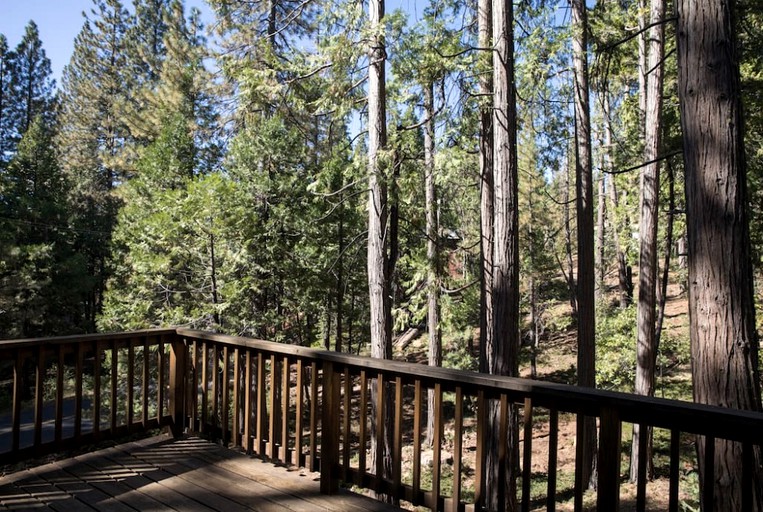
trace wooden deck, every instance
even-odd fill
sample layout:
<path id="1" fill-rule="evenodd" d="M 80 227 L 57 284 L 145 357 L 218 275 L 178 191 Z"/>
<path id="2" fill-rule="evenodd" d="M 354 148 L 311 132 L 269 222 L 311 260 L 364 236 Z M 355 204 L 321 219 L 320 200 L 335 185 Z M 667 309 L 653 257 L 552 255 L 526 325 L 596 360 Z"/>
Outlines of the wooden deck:
<path id="1" fill-rule="evenodd" d="M 64 512 L 89 511 L 140 512 L 173 510 L 241 512 L 254 510 L 271 512 L 284 511 L 307 512 L 326 511 L 359 512 L 363 511 L 390 512 L 398 509 L 341 489 L 338 494 L 329 496 L 319 494 L 319 474 L 270 464 L 196 437 L 175 439 L 164 435 L 128 443 L 5 475 L 0 478 L 0 510 L 52 510 Z"/>

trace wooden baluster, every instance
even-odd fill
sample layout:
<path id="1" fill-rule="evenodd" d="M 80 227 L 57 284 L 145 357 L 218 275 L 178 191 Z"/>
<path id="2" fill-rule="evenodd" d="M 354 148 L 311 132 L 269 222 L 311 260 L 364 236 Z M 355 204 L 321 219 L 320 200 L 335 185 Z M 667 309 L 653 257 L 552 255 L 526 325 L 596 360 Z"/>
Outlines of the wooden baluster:
<path id="1" fill-rule="evenodd" d="M 318 467 L 317 462 L 317 434 L 318 412 L 318 371 L 316 362 L 311 362 L 311 368 L 310 397 L 311 395 L 310 420 L 309 453 L 310 461 L 308 467 L 310 471 L 316 471 Z"/>
<path id="2" fill-rule="evenodd" d="M 402 488 L 401 484 L 402 468 L 402 438 L 403 406 L 403 386 L 402 379 L 399 375 L 395 380 L 394 416 L 392 465 L 393 495 L 396 498 L 402 498 L 401 492 Z"/>
<path id="3" fill-rule="evenodd" d="M 367 433 L 368 409 L 368 382 L 367 375 L 365 370 L 361 370 L 360 377 L 360 407 L 359 430 L 359 465 L 360 485 L 365 487 L 366 469 L 366 445 L 368 440 Z"/>
<path id="4" fill-rule="evenodd" d="M 486 451 L 485 451 L 487 420 L 487 406 L 488 402 L 485 398 L 484 392 L 481 388 L 477 394 L 477 411 L 476 415 L 477 421 L 475 466 L 475 509 L 480 511 L 483 506 L 485 498 L 485 459 Z"/>
<path id="5" fill-rule="evenodd" d="M 522 497 L 521 510 L 524 512 L 529 512 L 530 508 L 530 498 L 532 458 L 533 420 L 533 411 L 531 398 L 527 397 L 524 402 L 523 421 L 524 432 L 523 447 L 522 482 Z"/>
<path id="6" fill-rule="evenodd" d="M 93 420 L 93 433 L 96 440 L 100 439 L 100 426 L 101 404 L 101 376 L 102 368 L 100 343 L 96 340 L 94 343 L 94 383 Z"/>
<path id="7" fill-rule="evenodd" d="M 111 360 L 111 369 L 110 382 L 111 386 L 110 391 L 110 436 L 115 437 L 118 420 L 118 368 L 118 354 L 117 341 L 115 338 L 111 343 L 111 351 L 112 355 Z"/>
<path id="8" fill-rule="evenodd" d="M 34 433 L 34 442 L 35 452 L 38 452 L 42 439 L 43 405 L 45 366 L 45 346 L 41 344 L 38 349 L 38 353 L 35 380 L 35 410 Z"/>
<path id="9" fill-rule="evenodd" d="M 413 408 L 414 412 L 413 427 L 413 460 L 412 483 L 412 498 L 414 503 L 420 503 L 421 471 L 421 412 L 423 403 L 422 390 L 422 384 L 420 379 L 414 380 L 414 401 Z"/>
<path id="10" fill-rule="evenodd" d="M 742 446 L 743 469 L 742 474 L 742 510 L 753 510 L 753 484 L 754 462 L 754 446 L 748 442 L 744 442 Z"/>
<path id="11" fill-rule="evenodd" d="M 435 412 L 434 419 L 434 427 L 432 474 L 432 500 L 429 506 L 433 511 L 439 510 L 439 505 L 441 489 L 441 459 L 442 445 L 443 425 L 442 402 L 442 393 L 441 382 L 436 382 L 434 388 L 434 408 Z"/>
<path id="12" fill-rule="evenodd" d="M 161 425 L 164 424 L 163 417 L 164 419 L 165 399 L 165 388 L 166 384 L 165 375 L 165 361 L 166 357 L 165 352 L 165 343 L 161 336 L 158 339 L 157 363 L 158 370 L 157 403 L 157 417 Z"/>
<path id="13" fill-rule="evenodd" d="M 350 427 L 351 413 L 352 381 L 349 367 L 345 367 L 344 374 L 343 420 L 342 435 L 343 442 L 342 447 L 342 454 L 341 477 L 344 482 L 348 482 L 349 478 L 350 455 L 351 447 L 351 431 Z"/>
<path id="14" fill-rule="evenodd" d="M 64 345 L 58 345 L 57 350 L 57 365 L 55 391 L 56 398 L 55 413 L 54 441 L 56 446 L 60 447 L 62 439 L 63 414 L 64 396 L 64 371 L 65 367 L 64 354 Z"/>
<path id="15" fill-rule="evenodd" d="M 75 376 L 75 409 L 74 432 L 75 445 L 79 445 L 81 437 L 82 427 L 82 416 L 84 404 L 83 399 L 83 380 L 84 356 L 85 346 L 83 342 L 76 343 Z"/>
<path id="16" fill-rule="evenodd" d="M 558 410 L 552 408 L 549 412 L 549 430 L 548 453 L 548 468 L 547 472 L 548 478 L 546 508 L 548 512 L 554 512 L 556 503 L 557 472 L 558 448 Z"/>
<path id="17" fill-rule="evenodd" d="M 270 358 L 270 375 L 269 384 L 270 382 L 269 396 L 270 412 L 268 430 L 268 443 L 267 456 L 272 459 L 277 458 L 278 453 L 276 443 L 277 423 L 278 415 L 277 391 L 280 380 L 278 376 L 276 357 L 273 353 Z"/>
<path id="18" fill-rule="evenodd" d="M 201 399 L 202 403 L 201 422 L 201 432 L 204 433 L 208 432 L 209 418 L 209 406 L 208 402 L 209 398 L 209 374 L 208 376 L 209 362 L 208 356 L 209 350 L 205 340 L 202 344 L 202 394 Z"/>
<path id="19" fill-rule="evenodd" d="M 288 356 L 284 356 L 282 364 L 281 405 L 281 431 L 279 436 L 280 442 L 279 458 L 284 463 L 288 463 L 289 457 L 289 434 L 288 430 L 289 424 L 290 400 L 290 378 L 291 364 Z"/>
<path id="20" fill-rule="evenodd" d="M 384 441 L 385 437 L 385 414 L 387 413 L 385 409 L 386 402 L 385 385 L 385 380 L 384 376 L 380 371 L 376 378 L 376 408 L 375 415 L 376 431 L 375 476 L 376 483 L 373 489 L 377 492 L 381 492 L 381 488 L 383 485 Z"/>
<path id="21" fill-rule="evenodd" d="M 266 364 L 264 354 L 260 352 L 257 355 L 257 415 L 256 419 L 257 423 L 256 429 L 257 435 L 257 454 L 262 457 L 266 452 L 265 436 L 267 427 L 266 380 Z"/>
<path id="22" fill-rule="evenodd" d="M 333 363 L 327 361 L 323 363 L 323 376 L 321 418 L 321 436 L 320 491 L 324 494 L 335 494 L 338 490 L 338 480 L 336 476 L 336 468 L 338 461 L 338 433 L 339 427 L 337 413 L 340 403 L 339 375 L 335 372 Z"/>
<path id="23" fill-rule="evenodd" d="M 242 446 L 240 427 L 240 389 L 241 379 L 240 356 L 240 352 L 238 347 L 234 348 L 233 391 L 233 405 L 232 409 L 233 413 L 232 424 L 232 442 L 234 446 Z"/>
<path id="24" fill-rule="evenodd" d="M 296 400 L 295 423 L 295 443 L 294 454 L 291 462 L 296 466 L 303 466 L 303 425 L 304 403 L 304 392 L 303 388 L 304 382 L 304 368 L 302 359 L 298 358 L 296 362 Z"/>
<path id="25" fill-rule="evenodd" d="M 218 394 L 220 390 L 219 388 L 220 372 L 220 357 L 218 344 L 214 343 L 212 347 L 211 375 L 212 379 L 212 415 L 211 434 L 216 438 L 220 438 L 220 433 L 217 431 L 220 424 L 218 415 L 220 411 Z"/>
<path id="26" fill-rule="evenodd" d="M 637 482 L 637 489 L 636 508 L 637 512 L 644 512 L 646 508 L 646 485 L 647 481 L 648 451 L 648 441 L 651 436 L 652 428 L 646 424 L 642 422 L 639 426 L 639 443 Z"/>
<path id="27" fill-rule="evenodd" d="M 13 379 L 13 391 L 12 434 L 12 452 L 18 452 L 20 445 L 20 429 L 21 407 L 23 390 L 22 388 L 23 374 L 22 376 L 24 359 L 22 349 L 16 349 L 15 354 L 16 354 L 14 366 Z"/>
<path id="28" fill-rule="evenodd" d="M 679 508 L 679 482 L 680 474 L 679 470 L 680 458 L 680 432 L 677 430 L 671 430 L 670 453 L 669 495 L 669 512 L 678 512 Z"/>
<path id="29" fill-rule="evenodd" d="M 461 386 L 457 386 L 455 392 L 455 408 L 454 431 L 453 466 L 453 488 L 451 504 L 451 511 L 458 512 L 461 500 L 462 480 L 461 469 L 462 451 L 463 429 L 463 392 Z"/>
<path id="30" fill-rule="evenodd" d="M 501 394 L 500 399 L 499 424 L 499 437 L 498 448 L 499 470 L 499 482 L 504 482 L 506 479 L 506 472 L 512 472 L 512 468 L 508 468 L 508 433 L 509 411 L 508 398 L 506 394 Z M 506 488 L 502 483 L 499 487 L 499 506 L 505 508 L 506 498 Z"/>
<path id="31" fill-rule="evenodd" d="M 148 410 L 149 406 L 148 397 L 150 377 L 150 363 L 148 337 L 144 336 L 143 339 L 143 363 L 142 382 L 141 386 L 142 390 L 142 401 L 141 405 L 142 409 L 142 415 L 141 419 L 144 429 L 147 429 L 148 425 Z"/>
<path id="32" fill-rule="evenodd" d="M 133 427 L 134 411 L 134 367 L 135 363 L 134 348 L 134 340 L 130 339 L 128 343 L 127 393 L 127 410 L 126 414 L 128 431 L 131 431 Z"/>
<path id="33" fill-rule="evenodd" d="M 222 352 L 223 356 L 222 374 L 220 379 L 221 393 L 221 428 L 220 437 L 224 446 L 226 446 L 230 440 L 229 419 L 229 403 L 230 399 L 229 392 L 230 383 L 229 374 L 230 368 L 229 363 L 230 357 L 228 345 L 225 345 Z"/>
<path id="34" fill-rule="evenodd" d="M 245 403 L 244 410 L 244 434 L 243 447 L 247 454 L 252 454 L 252 416 L 253 412 L 252 403 L 252 380 L 253 376 L 252 367 L 252 349 L 246 349 L 245 358 L 245 376 L 244 399 Z"/>
<path id="35" fill-rule="evenodd" d="M 598 459 L 598 479 L 597 510 L 616 512 L 619 508 L 619 492 L 621 452 L 621 423 L 618 412 L 613 409 L 602 409 L 600 423 L 600 435 Z M 583 415 L 578 416 L 582 421 Z"/>
<path id="36" fill-rule="evenodd" d="M 702 495 L 701 498 L 702 510 L 712 510 L 714 507 L 714 487 L 715 473 L 714 469 L 715 455 L 715 437 L 707 435 L 705 438 L 704 471 L 703 480 L 700 487 Z"/>
<path id="37" fill-rule="evenodd" d="M 185 388 L 187 372 L 187 349 L 183 339 L 176 335 L 173 338 L 171 344 L 170 367 L 170 409 L 172 416 L 172 432 L 173 436 L 178 437 L 182 435 L 185 424 L 185 413 L 184 409 L 185 401 Z"/>

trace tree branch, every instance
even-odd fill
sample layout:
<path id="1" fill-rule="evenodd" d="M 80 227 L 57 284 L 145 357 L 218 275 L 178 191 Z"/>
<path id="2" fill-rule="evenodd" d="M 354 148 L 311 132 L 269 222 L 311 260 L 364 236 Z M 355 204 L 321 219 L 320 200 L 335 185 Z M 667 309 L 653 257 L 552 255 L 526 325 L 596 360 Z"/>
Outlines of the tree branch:
<path id="1" fill-rule="evenodd" d="M 613 175 L 622 174 L 635 170 L 642 168 L 653 163 L 661 161 L 683 153 L 683 149 L 679 149 L 658 157 L 654 159 L 625 169 L 619 170 L 604 171 L 605 173 Z"/>

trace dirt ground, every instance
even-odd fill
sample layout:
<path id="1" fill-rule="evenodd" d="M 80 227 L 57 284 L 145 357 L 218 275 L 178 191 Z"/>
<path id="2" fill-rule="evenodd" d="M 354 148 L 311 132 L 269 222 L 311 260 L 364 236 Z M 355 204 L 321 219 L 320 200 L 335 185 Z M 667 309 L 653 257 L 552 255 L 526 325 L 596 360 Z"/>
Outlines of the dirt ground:
<path id="1" fill-rule="evenodd" d="M 537 366 L 537 379 L 574 384 L 577 346 L 574 330 L 554 334 L 542 341 Z M 574 464 L 575 458 L 575 420 L 573 415 L 560 415 L 557 458 L 557 480 L 556 511 L 573 511 Z M 532 462 L 531 510 L 546 510 L 548 458 L 548 418 L 541 415 L 534 418 Z M 647 511 L 667 511 L 669 485 L 667 448 L 664 442 L 669 433 L 657 431 L 655 435 L 655 477 L 647 483 Z M 680 510 L 694 510 L 697 505 L 697 486 L 693 439 L 682 439 L 679 492 Z M 668 289 L 665 313 L 664 331 L 674 336 L 688 336 L 687 296 L 674 283 Z M 636 486 L 627 481 L 630 457 L 631 433 L 630 425 L 623 425 L 623 447 L 621 455 L 621 511 L 636 510 Z M 473 489 L 473 483 L 476 446 L 476 435 L 468 429 L 463 438 L 463 489 Z M 661 396 L 660 383 L 679 383 L 681 390 L 690 389 L 690 371 L 687 363 L 675 366 L 661 376 L 656 395 Z M 453 425 L 446 425 L 442 475 L 444 479 L 452 473 Z M 409 345 L 405 355 L 406 360 L 426 360 L 426 334 Z M 584 499 L 585 510 L 595 510 L 596 493 L 592 490 L 587 492 Z M 404 463 L 403 475 L 411 469 L 412 447 L 405 447 L 403 454 Z M 530 378 L 529 363 L 520 367 L 520 376 Z M 431 463 L 431 451 L 423 453 L 423 464 Z M 418 509 L 412 506 L 406 506 L 413 511 Z M 569 307 L 560 303 L 559 308 Z"/>

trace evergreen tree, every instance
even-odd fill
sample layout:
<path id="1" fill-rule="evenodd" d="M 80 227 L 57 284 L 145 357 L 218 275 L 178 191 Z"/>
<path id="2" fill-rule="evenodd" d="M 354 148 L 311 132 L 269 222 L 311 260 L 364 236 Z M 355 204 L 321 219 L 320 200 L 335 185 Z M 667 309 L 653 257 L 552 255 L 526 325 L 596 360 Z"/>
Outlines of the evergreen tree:
<path id="1" fill-rule="evenodd" d="M 126 40 L 126 49 L 131 72 L 136 78 L 136 86 L 153 85 L 158 79 L 163 62 L 168 58 L 165 42 L 165 35 L 168 29 L 167 19 L 171 0 L 133 0 L 133 21 L 127 29 Z"/>
<path id="2" fill-rule="evenodd" d="M 745 152 L 738 56 L 733 18 L 735 10 L 733 1 L 727 5 L 706 5 L 695 0 L 683 0 L 677 3 L 678 23 L 678 80 L 686 173 L 685 184 L 687 216 L 689 280 L 689 324 L 692 361 L 693 395 L 696 402 L 754 411 L 761 411 L 759 343 L 756 331 L 748 215 Z M 741 443 L 699 437 L 697 442 L 702 510 L 763 510 L 763 475 L 760 449 L 744 450 Z M 715 444 L 712 450 L 713 468 L 725 477 L 708 479 L 705 475 L 709 441 Z M 706 61 L 715 63 L 712 69 L 706 66 Z M 747 483 L 743 474 L 750 469 Z M 705 483 L 712 485 L 713 489 L 704 488 Z"/>
<path id="3" fill-rule="evenodd" d="M 52 145 L 53 131 L 38 114 L 22 138 L 5 174 L 0 175 L 0 194 L 6 199 L 0 203 L 0 225 L 7 239 L 0 248 L 0 338 L 43 336 L 82 331 L 79 294 L 88 280 L 83 274 L 84 262 L 69 244 L 70 232 L 66 224 L 66 197 L 67 183 L 58 165 Z"/>
<path id="4" fill-rule="evenodd" d="M 43 116 L 45 123 L 51 124 L 53 112 L 52 104 L 54 96 L 55 83 L 51 76 L 50 62 L 39 38 L 39 32 L 36 24 L 31 20 L 26 27 L 24 35 L 15 50 L 12 69 L 11 92 L 11 102 L 13 110 L 13 121 L 17 138 L 21 137 L 29 128 L 36 117 Z"/>
<path id="5" fill-rule="evenodd" d="M 125 36 L 129 21 L 128 13 L 119 0 L 94 0 L 94 7 L 75 41 L 73 57 L 63 73 L 61 99 L 60 131 L 56 140 L 62 167 L 72 183 L 70 198 L 74 228 L 78 234 L 75 241 L 76 249 L 87 258 L 92 287 L 84 300 L 89 329 L 94 329 L 96 316 L 101 309 L 107 270 L 105 264 L 110 252 L 110 239 L 118 204 L 113 193 L 114 187 L 129 176 L 120 159 L 129 134 L 120 111 L 120 105 L 126 93 L 125 87 L 131 83 L 125 57 Z"/>
<path id="6" fill-rule="evenodd" d="M 0 33 L 0 171 L 4 168 L 7 163 L 14 149 L 13 138 L 12 92 L 11 85 L 14 56 L 13 52 L 9 50 L 6 37 Z"/>

